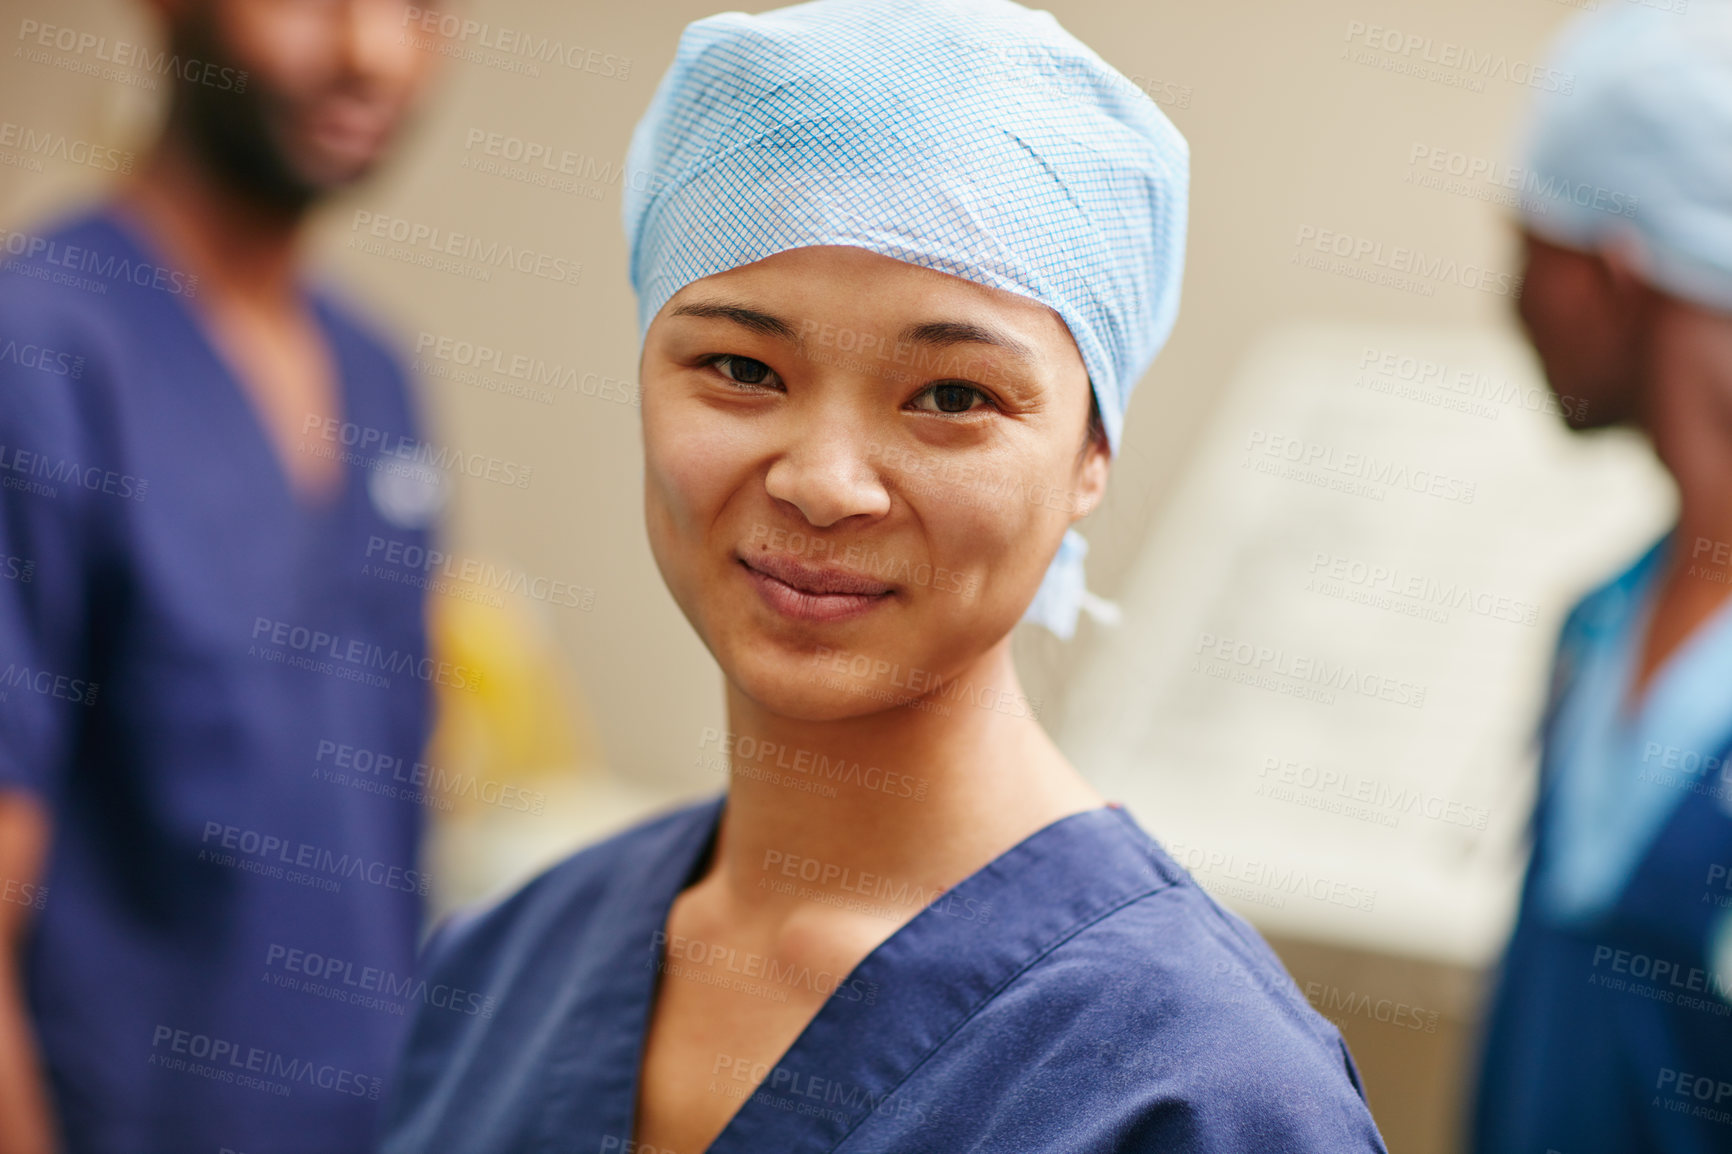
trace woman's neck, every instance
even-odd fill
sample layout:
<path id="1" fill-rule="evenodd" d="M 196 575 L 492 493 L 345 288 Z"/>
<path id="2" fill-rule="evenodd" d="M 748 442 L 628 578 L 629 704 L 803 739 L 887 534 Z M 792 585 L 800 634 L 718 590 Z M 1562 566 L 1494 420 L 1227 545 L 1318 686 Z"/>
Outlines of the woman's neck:
<path id="1" fill-rule="evenodd" d="M 841 721 L 802 721 L 774 713 L 729 687 L 731 785 L 709 874 L 745 906 L 780 906 L 768 896 L 790 879 L 858 894 L 865 874 L 874 892 L 927 893 L 954 885 L 1034 832 L 1060 818 L 1104 804 L 1045 734 L 1015 675 L 1007 640 L 938 691 L 912 703 Z"/>

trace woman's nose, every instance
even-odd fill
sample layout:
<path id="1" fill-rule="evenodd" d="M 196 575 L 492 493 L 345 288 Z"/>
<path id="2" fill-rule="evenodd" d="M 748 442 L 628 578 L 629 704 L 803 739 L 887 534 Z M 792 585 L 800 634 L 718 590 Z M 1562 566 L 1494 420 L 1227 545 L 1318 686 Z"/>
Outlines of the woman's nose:
<path id="1" fill-rule="evenodd" d="M 765 483 L 769 495 L 796 508 L 811 526 L 827 529 L 852 517 L 880 518 L 890 510 L 890 495 L 881 478 L 881 445 L 862 434 L 857 421 L 831 419 L 824 430 L 804 428 L 794 430 L 787 447 L 771 465 Z"/>

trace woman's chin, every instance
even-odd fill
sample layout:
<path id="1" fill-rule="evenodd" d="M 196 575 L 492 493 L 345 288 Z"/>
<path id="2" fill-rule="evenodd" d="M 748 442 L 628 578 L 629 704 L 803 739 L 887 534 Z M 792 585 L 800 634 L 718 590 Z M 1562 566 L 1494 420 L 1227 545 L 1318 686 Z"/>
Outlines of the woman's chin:
<path id="1" fill-rule="evenodd" d="M 907 703 L 911 697 L 848 675 L 830 672 L 825 663 L 811 658 L 795 658 L 782 654 L 774 657 L 733 663 L 723 669 L 734 689 L 767 712 L 787 719 L 808 722 L 832 722 L 856 719 Z"/>

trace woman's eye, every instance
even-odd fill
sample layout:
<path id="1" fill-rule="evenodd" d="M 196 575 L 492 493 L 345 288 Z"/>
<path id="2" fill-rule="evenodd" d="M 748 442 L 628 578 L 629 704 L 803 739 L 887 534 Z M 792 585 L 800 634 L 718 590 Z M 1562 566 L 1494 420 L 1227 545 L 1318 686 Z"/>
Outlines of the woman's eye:
<path id="1" fill-rule="evenodd" d="M 712 359 L 711 364 L 730 380 L 747 385 L 760 385 L 769 383 L 774 374 L 770 367 L 762 361 L 735 355 L 723 355 Z"/>
<path id="2" fill-rule="evenodd" d="M 929 387 L 916 398 L 916 407 L 926 411 L 933 411 L 950 414 L 967 413 L 976 407 L 976 402 L 986 402 L 989 398 L 980 390 L 970 385 L 956 382 L 940 382 Z"/>

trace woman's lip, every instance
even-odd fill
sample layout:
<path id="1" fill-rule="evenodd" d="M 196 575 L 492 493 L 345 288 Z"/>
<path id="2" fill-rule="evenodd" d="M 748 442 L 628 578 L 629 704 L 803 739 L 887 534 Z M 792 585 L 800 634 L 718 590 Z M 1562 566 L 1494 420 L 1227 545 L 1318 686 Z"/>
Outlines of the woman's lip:
<path id="1" fill-rule="evenodd" d="M 739 555 L 739 559 L 749 568 L 772 577 L 800 592 L 815 595 L 841 594 L 879 596 L 894 591 L 892 585 L 849 570 L 811 565 L 784 554 L 766 551 L 749 556 Z"/>
<path id="2" fill-rule="evenodd" d="M 851 619 L 870 612 L 890 599 L 890 592 L 868 593 L 812 592 L 798 588 L 779 578 L 754 567 L 742 559 L 740 563 L 762 599 L 772 609 L 785 616 L 801 621 L 833 623 Z"/>

